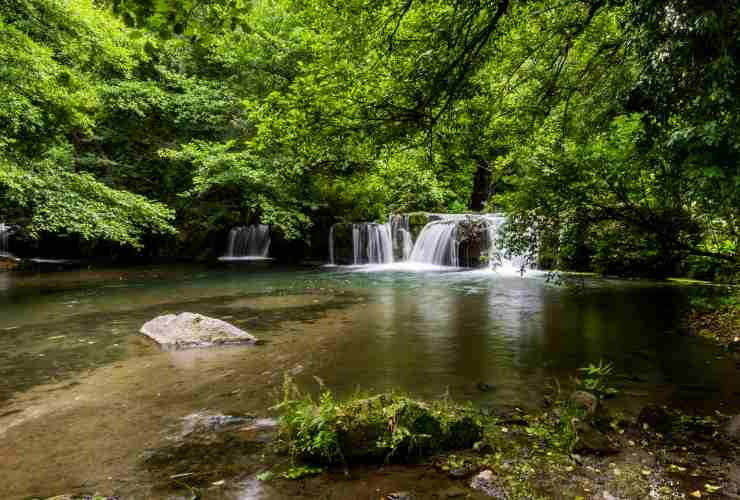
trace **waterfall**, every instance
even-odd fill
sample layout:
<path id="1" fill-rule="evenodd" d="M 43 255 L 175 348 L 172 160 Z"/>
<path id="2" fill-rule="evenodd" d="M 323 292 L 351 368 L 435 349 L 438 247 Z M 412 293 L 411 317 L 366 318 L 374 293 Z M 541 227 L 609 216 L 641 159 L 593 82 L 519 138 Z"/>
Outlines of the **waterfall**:
<path id="1" fill-rule="evenodd" d="M 503 214 L 437 214 L 440 219 L 428 223 L 422 230 L 413 248 L 409 260 L 417 263 L 459 267 L 476 267 L 479 262 L 484 261 L 488 269 L 506 273 L 520 272 L 525 261 L 520 257 L 506 258 L 504 249 L 498 245 L 498 231 L 507 220 Z"/>
<path id="2" fill-rule="evenodd" d="M 230 230 L 227 241 L 227 249 L 225 258 L 267 258 L 271 241 L 269 226 L 253 224 L 254 225 L 234 227 Z"/>
<path id="3" fill-rule="evenodd" d="M 416 242 L 413 247 L 409 260 L 413 262 L 457 267 L 459 265 L 458 256 L 459 242 L 456 234 L 458 228 L 456 219 L 447 219 L 428 223 L 422 230 Z"/>
<path id="4" fill-rule="evenodd" d="M 392 240 L 393 253 L 394 261 L 404 261 L 409 260 L 413 247 L 413 240 L 410 227 L 410 216 L 406 214 L 390 215 L 389 220 L 390 229 Z"/>
<path id="5" fill-rule="evenodd" d="M 503 214 L 426 214 L 426 223 L 414 243 L 411 219 L 408 214 L 390 215 L 387 224 L 369 223 L 339 223 L 332 226 L 329 232 L 329 259 L 331 264 L 375 264 L 408 263 L 412 269 L 415 264 L 454 267 L 481 267 L 509 274 L 520 271 L 524 262 L 521 258 L 506 258 L 498 242 L 498 231 L 507 219 Z"/>
<path id="6" fill-rule="evenodd" d="M 355 223 L 349 224 L 339 223 L 332 226 L 329 233 L 329 258 L 331 264 L 384 264 L 394 262 L 393 247 L 390 224 L 366 223 Z M 349 254 L 349 246 L 351 240 L 351 254 Z"/>
<path id="7" fill-rule="evenodd" d="M 488 247 L 487 252 L 488 268 L 505 273 L 520 273 L 522 269 L 526 267 L 525 258 L 517 256 L 506 257 L 505 253 L 505 249 L 498 245 L 498 230 L 505 224 L 507 220 L 505 216 L 501 214 L 493 214 L 486 217 L 488 224 L 486 229 L 487 233 Z"/>
<path id="8" fill-rule="evenodd" d="M 9 242 L 11 233 L 14 229 L 14 226 L 5 224 L 6 223 L 0 223 L 0 255 L 12 255 L 10 252 L 10 246 Z"/>
<path id="9" fill-rule="evenodd" d="M 353 224 L 353 258 L 354 264 L 380 264 L 393 262 L 393 254 L 390 227 L 389 224 L 367 223 Z"/>

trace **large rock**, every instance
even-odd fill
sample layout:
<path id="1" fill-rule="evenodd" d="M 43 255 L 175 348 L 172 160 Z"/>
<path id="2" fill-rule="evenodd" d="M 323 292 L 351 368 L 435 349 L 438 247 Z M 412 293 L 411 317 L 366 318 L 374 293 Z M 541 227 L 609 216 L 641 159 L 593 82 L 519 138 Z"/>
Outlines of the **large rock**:
<path id="1" fill-rule="evenodd" d="M 167 350 L 214 346 L 218 345 L 233 344 L 255 343 L 257 339 L 248 333 L 224 321 L 199 314 L 185 312 L 178 315 L 172 314 L 160 316 L 144 324 L 140 331 L 155 341 L 163 348 Z"/>

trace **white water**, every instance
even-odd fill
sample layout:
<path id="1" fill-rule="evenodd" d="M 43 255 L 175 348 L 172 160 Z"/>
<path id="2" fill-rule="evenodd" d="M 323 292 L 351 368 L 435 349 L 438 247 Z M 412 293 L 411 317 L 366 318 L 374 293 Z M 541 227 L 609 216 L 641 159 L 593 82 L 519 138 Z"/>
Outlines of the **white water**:
<path id="1" fill-rule="evenodd" d="M 344 259 L 344 263 L 348 263 L 368 271 L 381 270 L 416 271 L 426 271 L 458 268 L 461 263 L 460 244 L 464 229 L 474 222 L 478 227 L 481 253 L 487 263 L 484 270 L 503 275 L 519 275 L 526 269 L 525 260 L 520 257 L 506 257 L 505 250 L 498 245 L 498 231 L 506 221 L 506 216 L 499 214 L 431 214 L 435 220 L 425 225 L 414 244 L 408 215 L 391 215 L 387 224 L 369 223 L 356 223 L 351 225 L 352 239 L 352 253 L 351 260 Z M 329 231 L 329 258 L 331 264 L 336 264 L 336 257 L 335 225 Z"/>
<path id="2" fill-rule="evenodd" d="M 367 263 L 371 264 L 382 263 L 387 264 L 393 262 L 393 252 L 390 228 L 388 224 L 366 223 L 368 224 L 353 224 L 353 264 L 363 264 Z"/>
<path id="3" fill-rule="evenodd" d="M 14 227 L 4 223 L 0 223 L 0 255 L 11 255 L 10 250 L 9 242 L 11 230 Z"/>
<path id="4" fill-rule="evenodd" d="M 227 247 L 226 254 L 222 259 L 260 260 L 268 258 L 269 249 L 271 241 L 269 226 L 253 224 L 254 225 L 234 227 L 230 230 L 227 241 Z"/>
<path id="5" fill-rule="evenodd" d="M 456 220 L 450 219 L 430 222 L 423 228 L 412 250 L 409 260 L 415 263 L 458 267 L 458 258 L 459 242 L 456 235 L 458 226 Z"/>
<path id="6" fill-rule="evenodd" d="M 405 261 L 409 260 L 413 249 L 413 240 L 410 227 L 410 219 L 409 215 L 400 214 L 402 215 L 390 215 L 389 220 L 393 249 L 394 261 Z"/>

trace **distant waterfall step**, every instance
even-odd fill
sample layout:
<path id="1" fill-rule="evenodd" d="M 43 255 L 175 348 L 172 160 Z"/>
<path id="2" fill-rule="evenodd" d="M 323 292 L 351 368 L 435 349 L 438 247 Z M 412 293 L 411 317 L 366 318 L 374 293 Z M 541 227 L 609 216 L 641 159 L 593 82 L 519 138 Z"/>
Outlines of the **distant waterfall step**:
<path id="1" fill-rule="evenodd" d="M 0 223 L 0 255 L 9 256 L 14 256 L 11 252 L 10 245 L 10 238 L 12 234 L 16 231 L 17 226 L 12 225 L 4 223 Z"/>
<path id="2" fill-rule="evenodd" d="M 268 225 L 258 224 L 253 224 L 248 226 L 239 226 L 235 227 L 230 230 L 227 238 L 226 253 L 220 260 L 270 260 L 269 251 L 271 242 L 270 229 Z"/>
<path id="3" fill-rule="evenodd" d="M 361 223 L 337 223 L 331 227 L 329 235 L 329 254 L 331 264 L 351 265 L 368 264 L 387 264 L 393 262 L 393 247 L 390 224 L 383 224 L 371 222 Z"/>

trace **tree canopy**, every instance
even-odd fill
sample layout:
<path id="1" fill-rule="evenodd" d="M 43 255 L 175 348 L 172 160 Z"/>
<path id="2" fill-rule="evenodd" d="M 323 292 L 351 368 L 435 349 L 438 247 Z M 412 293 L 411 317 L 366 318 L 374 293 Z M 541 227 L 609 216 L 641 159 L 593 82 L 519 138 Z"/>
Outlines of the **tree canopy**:
<path id="1" fill-rule="evenodd" d="M 717 272 L 736 272 L 740 251 L 740 171 L 737 82 L 740 44 L 740 9 L 735 1 L 627 0 L 567 0 L 560 2 L 497 0 L 349 0 L 341 3 L 306 0 L 156 0 L 8 0 L 0 8 L 0 219 L 20 222 L 31 234 L 66 233 L 141 247 L 150 234 L 193 239 L 232 224 L 261 220 L 289 239 L 308 238 L 311 225 L 323 216 L 338 220 L 379 219 L 391 212 L 504 210 L 512 217 L 506 239 L 513 250 L 530 253 L 555 266 L 668 275 L 682 262 Z"/>

